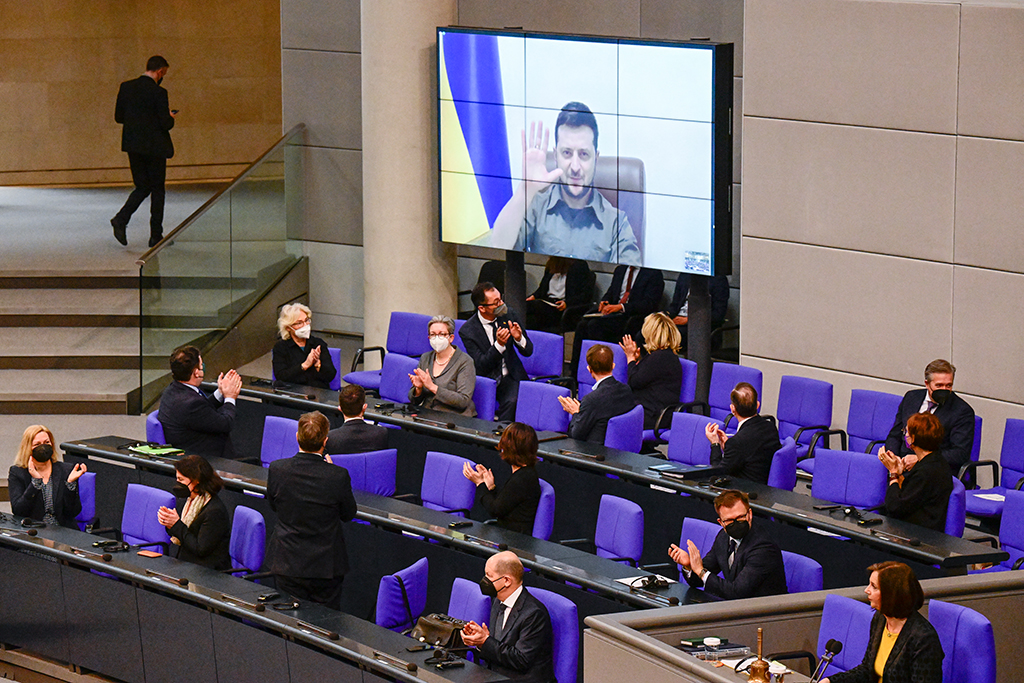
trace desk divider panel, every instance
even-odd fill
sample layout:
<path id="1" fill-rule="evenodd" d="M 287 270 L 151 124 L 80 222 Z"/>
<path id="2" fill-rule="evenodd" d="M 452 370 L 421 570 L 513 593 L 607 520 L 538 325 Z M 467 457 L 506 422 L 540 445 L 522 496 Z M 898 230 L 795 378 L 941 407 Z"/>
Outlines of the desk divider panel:
<path id="1" fill-rule="evenodd" d="M 339 660 L 295 642 L 288 641 L 286 645 L 286 649 L 290 680 L 295 682 L 306 681 L 312 682 L 319 681 L 329 681 L 333 683 L 363 683 L 363 672 L 353 663 Z"/>
<path id="2" fill-rule="evenodd" d="M 139 618 L 139 628 L 147 683 L 179 683 L 183 681 L 218 681 L 218 670 L 215 655 L 211 613 L 206 609 L 142 589 L 137 589 L 137 599 Z"/>
<path id="3" fill-rule="evenodd" d="M 64 628 L 65 598 L 61 586 L 61 564 L 44 557 L 0 548 L 0 565 L 3 578 L 0 582 L 0 643 L 19 646 L 48 657 L 62 661 L 69 660 L 68 629 Z M 31 577 L 50 590 L 27 590 L 24 577 Z"/>
<path id="4" fill-rule="evenodd" d="M 216 660 L 218 683 L 276 683 L 289 680 L 288 660 L 285 640 L 279 636 L 240 622 L 223 614 L 222 618 L 213 619 L 213 638 Z"/>

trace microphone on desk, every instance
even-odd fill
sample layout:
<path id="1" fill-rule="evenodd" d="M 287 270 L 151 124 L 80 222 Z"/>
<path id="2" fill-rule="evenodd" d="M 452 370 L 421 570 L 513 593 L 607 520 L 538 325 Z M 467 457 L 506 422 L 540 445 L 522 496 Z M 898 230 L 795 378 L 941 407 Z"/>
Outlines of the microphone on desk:
<path id="1" fill-rule="evenodd" d="M 842 642 L 831 638 L 826 644 L 825 649 L 825 653 L 821 658 L 815 671 L 810 680 L 810 683 L 818 683 L 824 675 L 834 656 L 840 653 L 843 648 Z"/>

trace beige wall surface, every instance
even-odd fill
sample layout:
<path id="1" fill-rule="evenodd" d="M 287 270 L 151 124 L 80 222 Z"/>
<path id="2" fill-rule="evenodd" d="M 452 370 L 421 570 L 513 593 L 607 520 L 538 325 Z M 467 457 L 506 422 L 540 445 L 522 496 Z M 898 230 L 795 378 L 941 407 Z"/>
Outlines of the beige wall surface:
<path id="1" fill-rule="evenodd" d="M 155 3 L 107 0 L 70 0 L 40 2 L 0 1 L 0 184 L 27 184 L 130 181 L 126 155 L 120 151 L 121 128 L 112 118 L 119 83 L 140 76 L 150 55 L 162 54 L 171 65 L 164 83 L 172 107 L 180 110 L 172 136 L 177 152 L 168 165 L 168 179 L 218 178 L 232 176 L 281 137 L 280 21 L 278 1 L 224 0 Z"/>

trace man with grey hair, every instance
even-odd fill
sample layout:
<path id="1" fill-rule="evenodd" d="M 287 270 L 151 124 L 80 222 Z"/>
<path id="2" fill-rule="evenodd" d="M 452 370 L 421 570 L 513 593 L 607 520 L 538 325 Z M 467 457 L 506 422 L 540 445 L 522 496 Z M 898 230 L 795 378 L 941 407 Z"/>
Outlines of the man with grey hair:
<path id="1" fill-rule="evenodd" d="M 547 608 L 523 586 L 523 567 L 519 558 L 512 551 L 504 551 L 491 556 L 485 564 L 484 576 L 480 581 L 481 592 L 493 599 L 489 626 L 470 621 L 461 632 L 465 645 L 476 648 L 494 671 L 515 681 L 534 683 L 555 683 L 553 664 L 553 632 Z"/>

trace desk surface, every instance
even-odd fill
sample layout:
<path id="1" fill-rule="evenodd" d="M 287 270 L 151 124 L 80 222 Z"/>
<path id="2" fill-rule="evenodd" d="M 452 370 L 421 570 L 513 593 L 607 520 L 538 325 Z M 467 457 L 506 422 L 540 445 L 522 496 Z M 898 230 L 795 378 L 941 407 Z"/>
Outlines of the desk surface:
<path id="1" fill-rule="evenodd" d="M 825 511 L 813 509 L 817 505 L 829 505 L 829 501 L 734 478 L 728 485 L 752 494 L 751 506 L 756 514 L 799 527 L 816 529 L 848 538 L 857 543 L 925 564 L 960 570 L 971 564 L 1002 561 L 1009 556 L 1004 551 L 873 513 L 864 513 L 865 517 L 881 519 L 881 523 L 871 527 L 862 527 L 839 510 Z M 569 467 L 614 476 L 645 486 L 667 489 L 669 494 L 677 492 L 711 501 L 721 490 L 697 479 L 680 481 L 663 476 L 649 468 L 667 462 L 659 458 L 606 448 L 600 445 L 562 438 L 542 441 L 538 454 L 545 460 Z M 498 444 L 500 424 L 454 414 L 420 410 L 408 415 L 402 406 L 367 397 L 367 419 L 440 438 L 492 448 Z M 245 377 L 242 396 L 307 411 L 316 410 L 338 413 L 338 392 L 298 386 L 281 389 L 251 384 L 254 378 Z M 543 433 L 546 438 L 555 434 Z"/>

